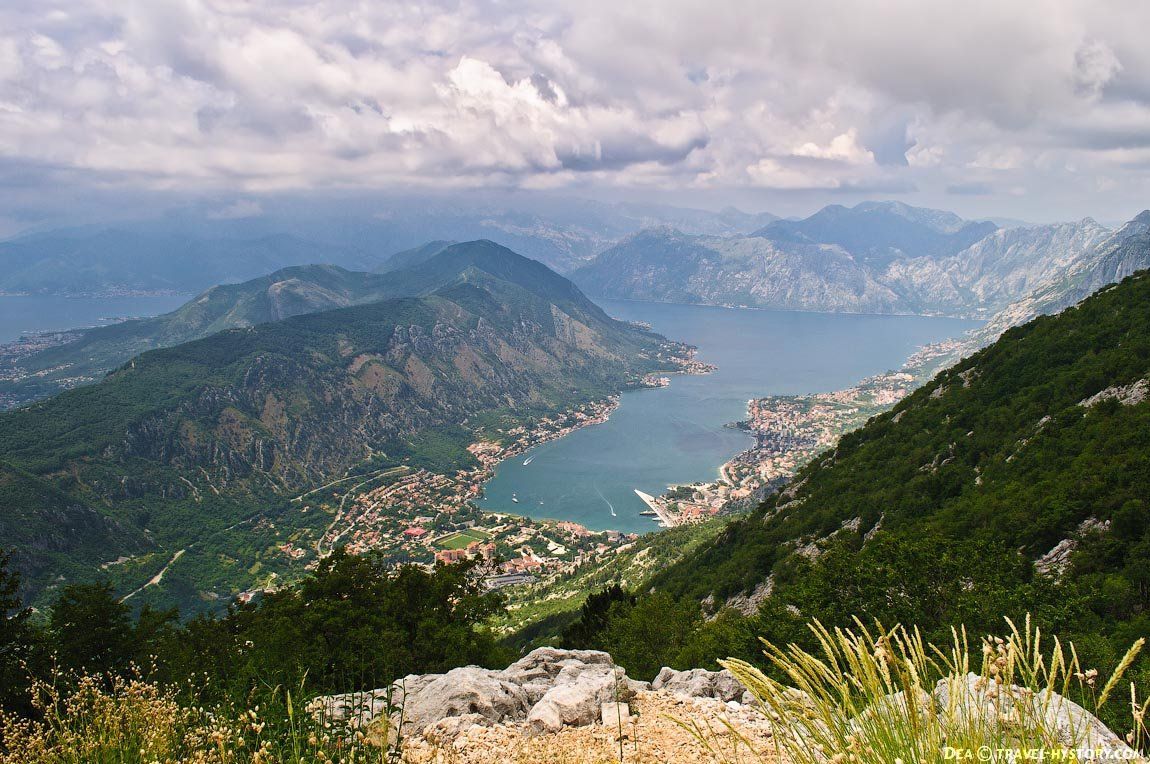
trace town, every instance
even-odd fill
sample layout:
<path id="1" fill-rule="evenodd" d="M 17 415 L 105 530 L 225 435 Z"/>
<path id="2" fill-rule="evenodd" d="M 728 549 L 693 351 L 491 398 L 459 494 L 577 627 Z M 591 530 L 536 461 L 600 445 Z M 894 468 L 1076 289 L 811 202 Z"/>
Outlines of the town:
<path id="1" fill-rule="evenodd" d="M 833 392 L 793 396 L 770 396 L 748 401 L 746 420 L 729 425 L 746 431 L 754 437 L 754 445 L 721 466 L 717 481 L 672 486 L 657 498 L 641 494 L 663 526 L 670 527 L 706 520 L 717 515 L 748 509 L 824 450 L 832 446 L 842 434 L 858 427 L 871 417 L 891 407 L 917 387 L 916 376 L 904 369 L 871 377 L 850 388 Z"/>

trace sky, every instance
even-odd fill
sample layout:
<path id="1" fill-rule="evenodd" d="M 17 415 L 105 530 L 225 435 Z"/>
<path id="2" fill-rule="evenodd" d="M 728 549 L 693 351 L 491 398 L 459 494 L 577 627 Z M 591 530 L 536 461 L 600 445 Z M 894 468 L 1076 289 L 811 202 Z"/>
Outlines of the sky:
<path id="1" fill-rule="evenodd" d="M 804 215 L 825 204 L 887 198 L 964 213 L 1044 221 L 1082 218 L 1124 220 L 1150 204 L 1150 3 L 1142 0 L 872 0 L 846 3 L 827 0 L 612 0 L 409 3 L 372 0 L 5 0 L 0 5 L 0 201 L 0 234 L 61 217 L 218 199 L 217 216 L 259 215 L 264 197 L 386 192 L 464 194 L 484 189 L 654 201 L 707 208 L 733 204 L 748 211 Z"/>

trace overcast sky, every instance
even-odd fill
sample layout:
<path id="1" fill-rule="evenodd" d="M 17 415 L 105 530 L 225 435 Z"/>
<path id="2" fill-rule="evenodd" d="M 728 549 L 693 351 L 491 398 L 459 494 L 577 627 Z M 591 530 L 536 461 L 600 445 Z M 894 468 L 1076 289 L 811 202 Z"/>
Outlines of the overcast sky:
<path id="1" fill-rule="evenodd" d="M 0 195 L 0 232 L 61 211 L 194 196 L 227 198 L 231 214 L 257 214 L 262 195 L 333 190 L 527 188 L 594 196 L 645 198 L 709 207 L 733 203 L 751 211 L 808 212 L 825 203 L 890 198 L 977 215 L 1000 215 L 1041 221 L 1084 217 L 1116 221 L 1150 205 L 1150 2 L 1042 0 L 857 0 L 758 0 L 400 3 L 372 0 L 4 0 L 0 5 Z"/>

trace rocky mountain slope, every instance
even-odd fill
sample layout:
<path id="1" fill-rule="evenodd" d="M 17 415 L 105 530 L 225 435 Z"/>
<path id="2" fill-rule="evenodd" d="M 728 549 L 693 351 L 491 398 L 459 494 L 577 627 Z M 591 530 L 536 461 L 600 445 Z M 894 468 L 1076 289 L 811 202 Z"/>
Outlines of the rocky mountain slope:
<path id="1" fill-rule="evenodd" d="M 802 221 L 776 221 L 749 236 L 692 236 L 664 228 L 642 232 L 624 240 L 572 274 L 589 293 L 608 297 L 842 312 L 921 313 L 986 318 L 1027 293 L 1055 273 L 1066 272 L 1100 245 L 1111 232 L 1089 219 L 1075 223 L 996 229 L 993 224 L 967 222 L 947 212 L 914 208 L 896 203 L 864 203 L 850 209 L 831 206 Z"/>
<path id="2" fill-rule="evenodd" d="M 665 339 L 611 319 L 566 280 L 540 264 L 486 241 L 454 246 L 387 283 L 413 295 L 220 332 L 206 338 L 138 356 L 99 382 L 0 416 L 0 454 L 24 479 L 4 484 L 0 505 L 25 533 L 52 539 L 44 549 L 26 549 L 18 564 L 31 575 L 64 556 L 113 562 L 143 546 L 174 552 L 195 543 L 205 558 L 221 555 L 231 561 L 223 567 L 204 559 L 203 575 L 236 581 L 226 570 L 280 535 L 277 527 L 318 521 L 285 504 L 291 492 L 348 475 L 349 470 L 377 470 L 413 460 L 445 469 L 468 463 L 474 416 L 497 411 L 552 412 L 614 393 L 637 374 L 656 369 Z M 119 541 L 66 532 L 54 519 L 58 512 L 34 499 L 37 492 L 57 497 L 82 520 L 88 507 Z M 44 576 L 28 575 L 35 589 L 46 585 Z M 9 546 L 20 537 L 4 535 L 0 544 Z"/>

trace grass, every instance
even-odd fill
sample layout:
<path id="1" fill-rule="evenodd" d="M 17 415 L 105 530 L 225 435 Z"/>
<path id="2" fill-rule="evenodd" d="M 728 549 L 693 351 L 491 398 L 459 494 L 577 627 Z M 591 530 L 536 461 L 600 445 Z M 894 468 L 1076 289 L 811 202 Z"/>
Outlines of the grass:
<path id="1" fill-rule="evenodd" d="M 436 542 L 436 545 L 443 549 L 452 550 L 464 549 L 472 543 L 477 541 L 482 543 L 490 539 L 492 535 L 482 530 L 474 529 L 460 531 L 449 535 Z"/>
<path id="2" fill-rule="evenodd" d="M 813 654 L 793 645 L 782 647 L 765 642 L 765 654 L 778 681 L 743 660 L 721 662 L 750 690 L 775 727 L 775 743 L 791 764 L 880 764 L 961 760 L 984 761 L 983 752 L 1000 752 L 993 760 L 1020 759 L 1025 751 L 1045 752 L 1045 757 L 1067 759 L 1076 749 L 1122 746 L 1108 731 L 1093 724 L 1080 710 L 1095 712 L 1112 700 L 1129 704 L 1129 728 L 1121 731 L 1127 744 L 1144 751 L 1148 702 L 1139 698 L 1133 684 L 1122 686 L 1122 676 L 1144 644 L 1140 638 L 1128 652 L 1110 679 L 1099 687 L 1098 671 L 1081 667 L 1074 647 L 1044 638 L 1028 621 L 1021 630 L 1009 621 L 1007 636 L 981 638 L 981 671 L 973 673 L 967 633 L 955 629 L 952 644 L 944 649 L 925 643 L 916 629 L 866 627 L 856 620 L 856 629 L 831 631 L 816 622 L 810 626 L 821 648 Z"/>

